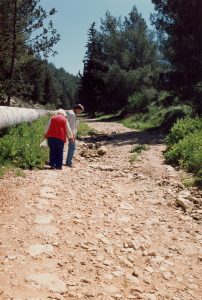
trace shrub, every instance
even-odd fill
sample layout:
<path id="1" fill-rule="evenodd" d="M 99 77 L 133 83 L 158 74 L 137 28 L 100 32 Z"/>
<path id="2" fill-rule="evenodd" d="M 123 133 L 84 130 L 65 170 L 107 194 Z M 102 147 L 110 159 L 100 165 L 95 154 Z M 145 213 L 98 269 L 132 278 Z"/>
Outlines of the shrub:
<path id="1" fill-rule="evenodd" d="M 148 150 L 149 148 L 147 145 L 143 144 L 138 144 L 140 145 L 133 146 L 131 150 L 130 149 L 130 153 L 140 153 L 144 150 Z"/>
<path id="2" fill-rule="evenodd" d="M 172 128 L 170 134 L 167 136 L 166 141 L 168 148 L 165 154 L 165 157 L 168 162 L 177 165 L 179 165 L 184 168 L 191 172 L 193 172 L 196 176 L 196 180 L 197 184 L 202 185 L 202 119 L 198 118 L 199 117 L 193 118 L 187 118 L 189 117 L 179 120 L 178 120 Z"/>
<path id="3" fill-rule="evenodd" d="M 164 132 L 168 132 L 173 125 L 176 121 L 178 119 L 188 116 L 190 117 L 192 110 L 189 105 L 182 105 L 174 106 L 167 108 L 165 108 L 161 106 L 157 106 L 155 101 L 147 107 L 147 112 L 142 113 L 138 113 L 138 112 L 128 117 L 124 118 L 122 122 L 124 126 L 128 127 L 129 128 L 134 128 L 142 130 L 154 128 L 163 130 Z M 132 112 L 134 111 L 129 106 L 128 111 L 128 115 Z"/>
<path id="4" fill-rule="evenodd" d="M 163 120 L 161 124 L 161 128 L 164 132 L 168 132 L 177 121 L 179 119 L 180 119 L 191 116 L 192 110 L 190 106 L 186 105 L 180 105 L 176 106 L 172 106 L 165 110 L 165 112 Z"/>
<path id="5" fill-rule="evenodd" d="M 146 88 L 142 91 L 138 92 L 134 94 L 128 99 L 130 107 L 134 112 L 143 112 L 147 111 L 148 107 L 148 106 L 155 97 L 156 97 L 157 93 L 155 89 L 151 88 Z"/>
<path id="6" fill-rule="evenodd" d="M 189 117 L 182 119 L 178 120 L 172 128 L 170 134 L 167 136 L 166 141 L 167 145 L 171 146 L 178 142 L 189 134 L 201 129 L 202 129 L 202 119 L 198 118 L 187 118 Z"/>
<path id="7" fill-rule="evenodd" d="M 39 147 L 40 143 L 43 137 L 43 133 L 48 120 L 48 116 L 41 118 L 36 121 L 32 123 L 24 123 L 20 125 L 13 127 L 8 130 L 8 133 L 3 136 L 0 140 L 0 151 L 1 155 L 0 160 L 0 165 L 4 165 L 10 163 L 18 167 L 25 169 L 30 169 L 39 168 L 43 167 L 44 163 L 47 158 L 48 151 Z"/>
<path id="8" fill-rule="evenodd" d="M 202 182 L 202 129 L 198 130 L 197 130 L 192 133 L 190 133 L 176 143 L 169 147 L 165 154 L 165 158 L 169 163 L 173 163 L 179 165 L 196 174 L 199 183 Z"/>
<path id="9" fill-rule="evenodd" d="M 95 130 L 91 128 L 90 127 L 86 122 L 82 121 L 81 121 L 79 125 L 78 136 L 79 137 L 81 137 L 87 135 L 94 135 L 96 134 L 96 130 Z"/>

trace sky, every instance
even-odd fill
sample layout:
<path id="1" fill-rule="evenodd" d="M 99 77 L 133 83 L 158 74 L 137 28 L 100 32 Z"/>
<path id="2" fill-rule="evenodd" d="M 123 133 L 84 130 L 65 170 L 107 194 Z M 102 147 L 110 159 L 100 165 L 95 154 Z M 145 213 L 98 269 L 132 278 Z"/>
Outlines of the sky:
<path id="1" fill-rule="evenodd" d="M 149 19 L 150 13 L 155 11 L 154 10 L 151 0 L 41 0 L 40 2 L 43 8 L 48 11 L 52 8 L 56 9 L 57 13 L 51 17 L 54 26 L 61 35 L 61 39 L 54 48 L 58 53 L 55 57 L 49 57 L 48 61 L 54 63 L 57 68 L 63 67 L 68 72 L 71 74 L 77 75 L 79 71 L 83 72 L 83 61 L 86 50 L 87 36 L 88 29 L 94 21 L 96 24 L 97 28 L 99 28 L 101 18 L 104 18 L 107 10 L 115 17 L 123 16 L 123 18 L 129 14 L 133 7 L 135 5 L 146 21 L 148 27 L 151 27 Z"/>

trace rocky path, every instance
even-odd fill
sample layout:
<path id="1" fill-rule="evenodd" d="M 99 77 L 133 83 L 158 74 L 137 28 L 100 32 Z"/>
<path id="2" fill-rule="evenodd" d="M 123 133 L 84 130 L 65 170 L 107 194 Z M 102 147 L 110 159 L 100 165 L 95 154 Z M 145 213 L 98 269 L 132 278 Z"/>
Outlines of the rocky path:
<path id="1" fill-rule="evenodd" d="M 91 126 L 104 133 L 97 144 L 91 142 L 86 145 L 85 140 L 79 143 L 77 156 L 75 160 L 75 168 L 71 169 L 64 167 L 62 171 L 49 170 L 26 172 L 26 178 L 6 177 L 0 182 L 0 211 L 1 215 L 0 228 L 0 300 L 86 299 L 105 300 L 116 299 L 169 300 L 202 300 L 201 280 L 201 227 L 199 206 L 200 202 L 200 194 L 192 195 L 182 185 L 175 170 L 163 163 L 162 152 L 165 148 L 158 137 L 128 130 L 117 123 L 91 122 Z M 138 161 L 130 162 L 131 147 L 140 143 L 149 145 L 149 149 L 140 154 Z M 186 212 L 175 207 L 176 199 L 183 202 Z M 197 216 L 194 220 L 191 213 L 195 208 L 196 203 Z M 98 156 L 96 148 L 103 150 Z M 100 147 L 104 140 L 105 147 Z M 189 200 L 191 196 L 194 203 Z"/>

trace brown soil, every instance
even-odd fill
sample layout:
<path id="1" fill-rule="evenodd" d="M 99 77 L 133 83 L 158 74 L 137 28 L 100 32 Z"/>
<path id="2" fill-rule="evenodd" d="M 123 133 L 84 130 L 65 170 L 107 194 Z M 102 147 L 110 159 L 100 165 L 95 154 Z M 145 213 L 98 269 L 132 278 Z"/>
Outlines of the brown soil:
<path id="1" fill-rule="evenodd" d="M 86 139 L 79 143 L 74 168 L 63 167 L 63 171 L 49 170 L 26 172 L 25 178 L 8 175 L 0 182 L 0 210 L 1 214 L 0 241 L 0 300 L 86 299 L 105 300 L 115 299 L 171 300 L 202 300 L 201 279 L 201 223 L 199 218 L 193 219 L 190 209 L 185 212 L 175 205 L 177 195 L 183 191 L 187 192 L 181 183 L 178 173 L 164 162 L 162 154 L 165 148 L 161 137 L 154 134 L 147 134 L 130 130 L 117 123 L 90 122 L 91 126 L 103 133 L 100 143 L 105 144 L 107 151 L 103 156 L 94 155 L 92 149 L 87 159 L 79 155 L 85 146 Z M 138 160 L 131 162 L 131 147 L 137 144 L 146 144 L 150 147 L 138 156 Z M 200 201 L 200 193 L 195 190 L 194 201 L 198 205 Z"/>

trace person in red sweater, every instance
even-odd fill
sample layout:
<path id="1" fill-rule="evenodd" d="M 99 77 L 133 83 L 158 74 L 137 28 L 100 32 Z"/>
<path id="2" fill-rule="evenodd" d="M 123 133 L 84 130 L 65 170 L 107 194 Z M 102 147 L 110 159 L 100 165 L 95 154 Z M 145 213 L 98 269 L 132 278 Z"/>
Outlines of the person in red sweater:
<path id="1" fill-rule="evenodd" d="M 51 118 L 49 122 L 46 130 L 44 134 L 44 137 L 48 140 L 48 144 L 50 151 L 49 158 L 50 158 L 49 162 L 51 169 L 55 169 L 62 170 L 64 144 L 66 143 L 67 137 L 68 135 L 68 139 L 74 138 L 73 137 L 69 125 L 66 118 L 66 113 L 63 109 L 59 109 L 56 115 L 52 117 Z"/>

